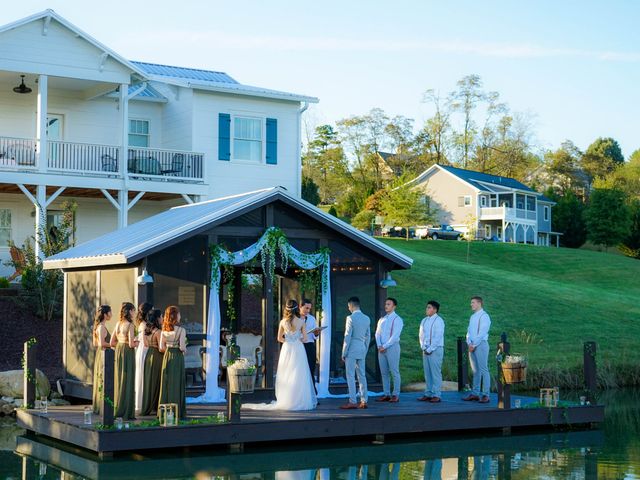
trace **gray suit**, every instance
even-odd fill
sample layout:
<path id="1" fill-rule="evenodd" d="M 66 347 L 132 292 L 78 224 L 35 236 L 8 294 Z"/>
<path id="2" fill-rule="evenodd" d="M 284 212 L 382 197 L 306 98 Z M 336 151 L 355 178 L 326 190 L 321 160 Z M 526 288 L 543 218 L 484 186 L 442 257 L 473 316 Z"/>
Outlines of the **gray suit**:
<path id="1" fill-rule="evenodd" d="M 342 352 L 342 356 L 345 360 L 345 367 L 349 393 L 349 399 L 350 403 L 357 403 L 355 380 L 356 374 L 360 388 L 360 401 L 366 403 L 367 401 L 367 385 L 365 367 L 365 360 L 371 339 L 370 328 L 370 318 L 358 310 L 354 312 L 346 318 L 346 323 L 344 340 Z"/>

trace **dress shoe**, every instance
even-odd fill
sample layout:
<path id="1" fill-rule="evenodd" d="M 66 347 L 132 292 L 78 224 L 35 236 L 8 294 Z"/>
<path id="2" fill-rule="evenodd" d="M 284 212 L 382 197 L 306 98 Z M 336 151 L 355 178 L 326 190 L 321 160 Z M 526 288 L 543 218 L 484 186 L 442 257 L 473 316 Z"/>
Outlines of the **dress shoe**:
<path id="1" fill-rule="evenodd" d="M 389 400 L 390 403 L 398 403 L 399 401 L 399 397 L 394 395 L 395 396 L 391 396 L 391 398 Z"/>
<path id="2" fill-rule="evenodd" d="M 423 396 L 422 396 L 417 399 L 418 401 L 427 402 L 432 401 L 430 400 L 434 397 L 426 396 L 427 395 Z"/>
<path id="3" fill-rule="evenodd" d="M 482 398 L 480 398 L 479 403 L 489 403 L 490 400 L 488 396 L 482 396 Z"/>
<path id="4" fill-rule="evenodd" d="M 462 398 L 463 401 L 478 401 L 481 399 L 476 395 L 470 394 L 465 397 Z"/>
<path id="5" fill-rule="evenodd" d="M 367 409 L 368 407 L 367 403 L 363 402 L 362 402 L 358 405 L 358 409 Z"/>
<path id="6" fill-rule="evenodd" d="M 340 406 L 340 409 L 357 409 L 358 407 L 359 406 L 355 403 L 350 403 L 350 402 L 346 404 Z"/>
<path id="7" fill-rule="evenodd" d="M 375 401 L 378 402 L 386 402 L 390 401 L 391 397 L 386 395 L 383 395 L 383 396 L 376 399 Z"/>
<path id="8" fill-rule="evenodd" d="M 432 403 L 440 403 L 441 401 L 442 400 L 438 397 L 434 397 L 429 400 L 431 404 Z"/>

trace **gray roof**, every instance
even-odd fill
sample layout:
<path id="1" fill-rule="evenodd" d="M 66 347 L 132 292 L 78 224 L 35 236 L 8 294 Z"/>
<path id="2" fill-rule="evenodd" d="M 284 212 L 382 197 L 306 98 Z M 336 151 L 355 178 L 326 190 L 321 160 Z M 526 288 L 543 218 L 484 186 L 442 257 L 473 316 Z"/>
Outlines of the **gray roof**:
<path id="1" fill-rule="evenodd" d="M 206 81 L 222 83 L 238 84 L 238 82 L 227 74 L 223 72 L 200 69 L 173 66 L 135 61 L 131 62 L 147 74 L 175 78 Z"/>
<path id="2" fill-rule="evenodd" d="M 535 193 L 533 189 L 512 178 L 500 176 L 469 170 L 459 168 L 446 165 L 440 165 L 440 167 L 473 185 L 477 188 L 484 191 L 491 191 L 483 184 L 492 184 L 499 188 L 502 187 L 519 190 L 528 191 Z"/>
<path id="3" fill-rule="evenodd" d="M 47 258 L 44 262 L 44 269 L 93 267 L 103 265 L 131 264 L 151 253 L 174 244 L 197 233 L 222 223 L 244 212 L 278 200 L 282 201 L 340 233 L 359 243 L 402 268 L 411 268 L 412 259 L 303 200 L 294 197 L 280 187 L 276 187 L 172 208 L 121 229 L 116 230 Z"/>

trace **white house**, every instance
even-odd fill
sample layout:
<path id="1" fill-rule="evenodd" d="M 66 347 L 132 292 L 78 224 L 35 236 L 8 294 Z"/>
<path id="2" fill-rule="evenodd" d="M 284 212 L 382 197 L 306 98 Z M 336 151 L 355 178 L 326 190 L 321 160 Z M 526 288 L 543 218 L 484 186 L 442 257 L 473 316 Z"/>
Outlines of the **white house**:
<path id="1" fill-rule="evenodd" d="M 558 240 L 559 233 L 551 231 L 551 207 L 556 203 L 515 179 L 442 165 L 433 165 L 413 180 L 411 186 L 420 190 L 424 193 L 430 208 L 435 212 L 439 223 L 450 225 L 456 229 L 467 232 L 470 226 L 476 226 L 477 238 L 496 239 L 503 242 L 515 242 L 549 246 L 554 236 Z"/>
<path id="2" fill-rule="evenodd" d="M 281 185 L 294 195 L 300 196 L 301 113 L 317 98 L 240 84 L 226 73 L 130 61 L 105 46 L 50 9 L 24 19 L 0 27 L 0 263 L 9 259 L 8 240 L 20 245 L 39 228 L 49 228 L 59 222 L 61 202 L 73 198 L 78 204 L 75 220 L 75 243 L 80 243 L 180 204 Z M 0 277 L 14 270 L 2 264 Z"/>

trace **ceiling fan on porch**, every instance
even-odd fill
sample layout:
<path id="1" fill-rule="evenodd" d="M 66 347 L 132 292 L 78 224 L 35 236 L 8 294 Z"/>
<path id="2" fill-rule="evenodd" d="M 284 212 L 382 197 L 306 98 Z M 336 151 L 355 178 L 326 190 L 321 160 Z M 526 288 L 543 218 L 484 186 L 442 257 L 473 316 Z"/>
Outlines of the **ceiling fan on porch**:
<path id="1" fill-rule="evenodd" d="M 24 80 L 25 75 L 21 75 L 21 83 L 17 86 L 13 88 L 13 92 L 20 94 L 27 94 L 32 92 L 31 88 L 25 85 Z"/>

